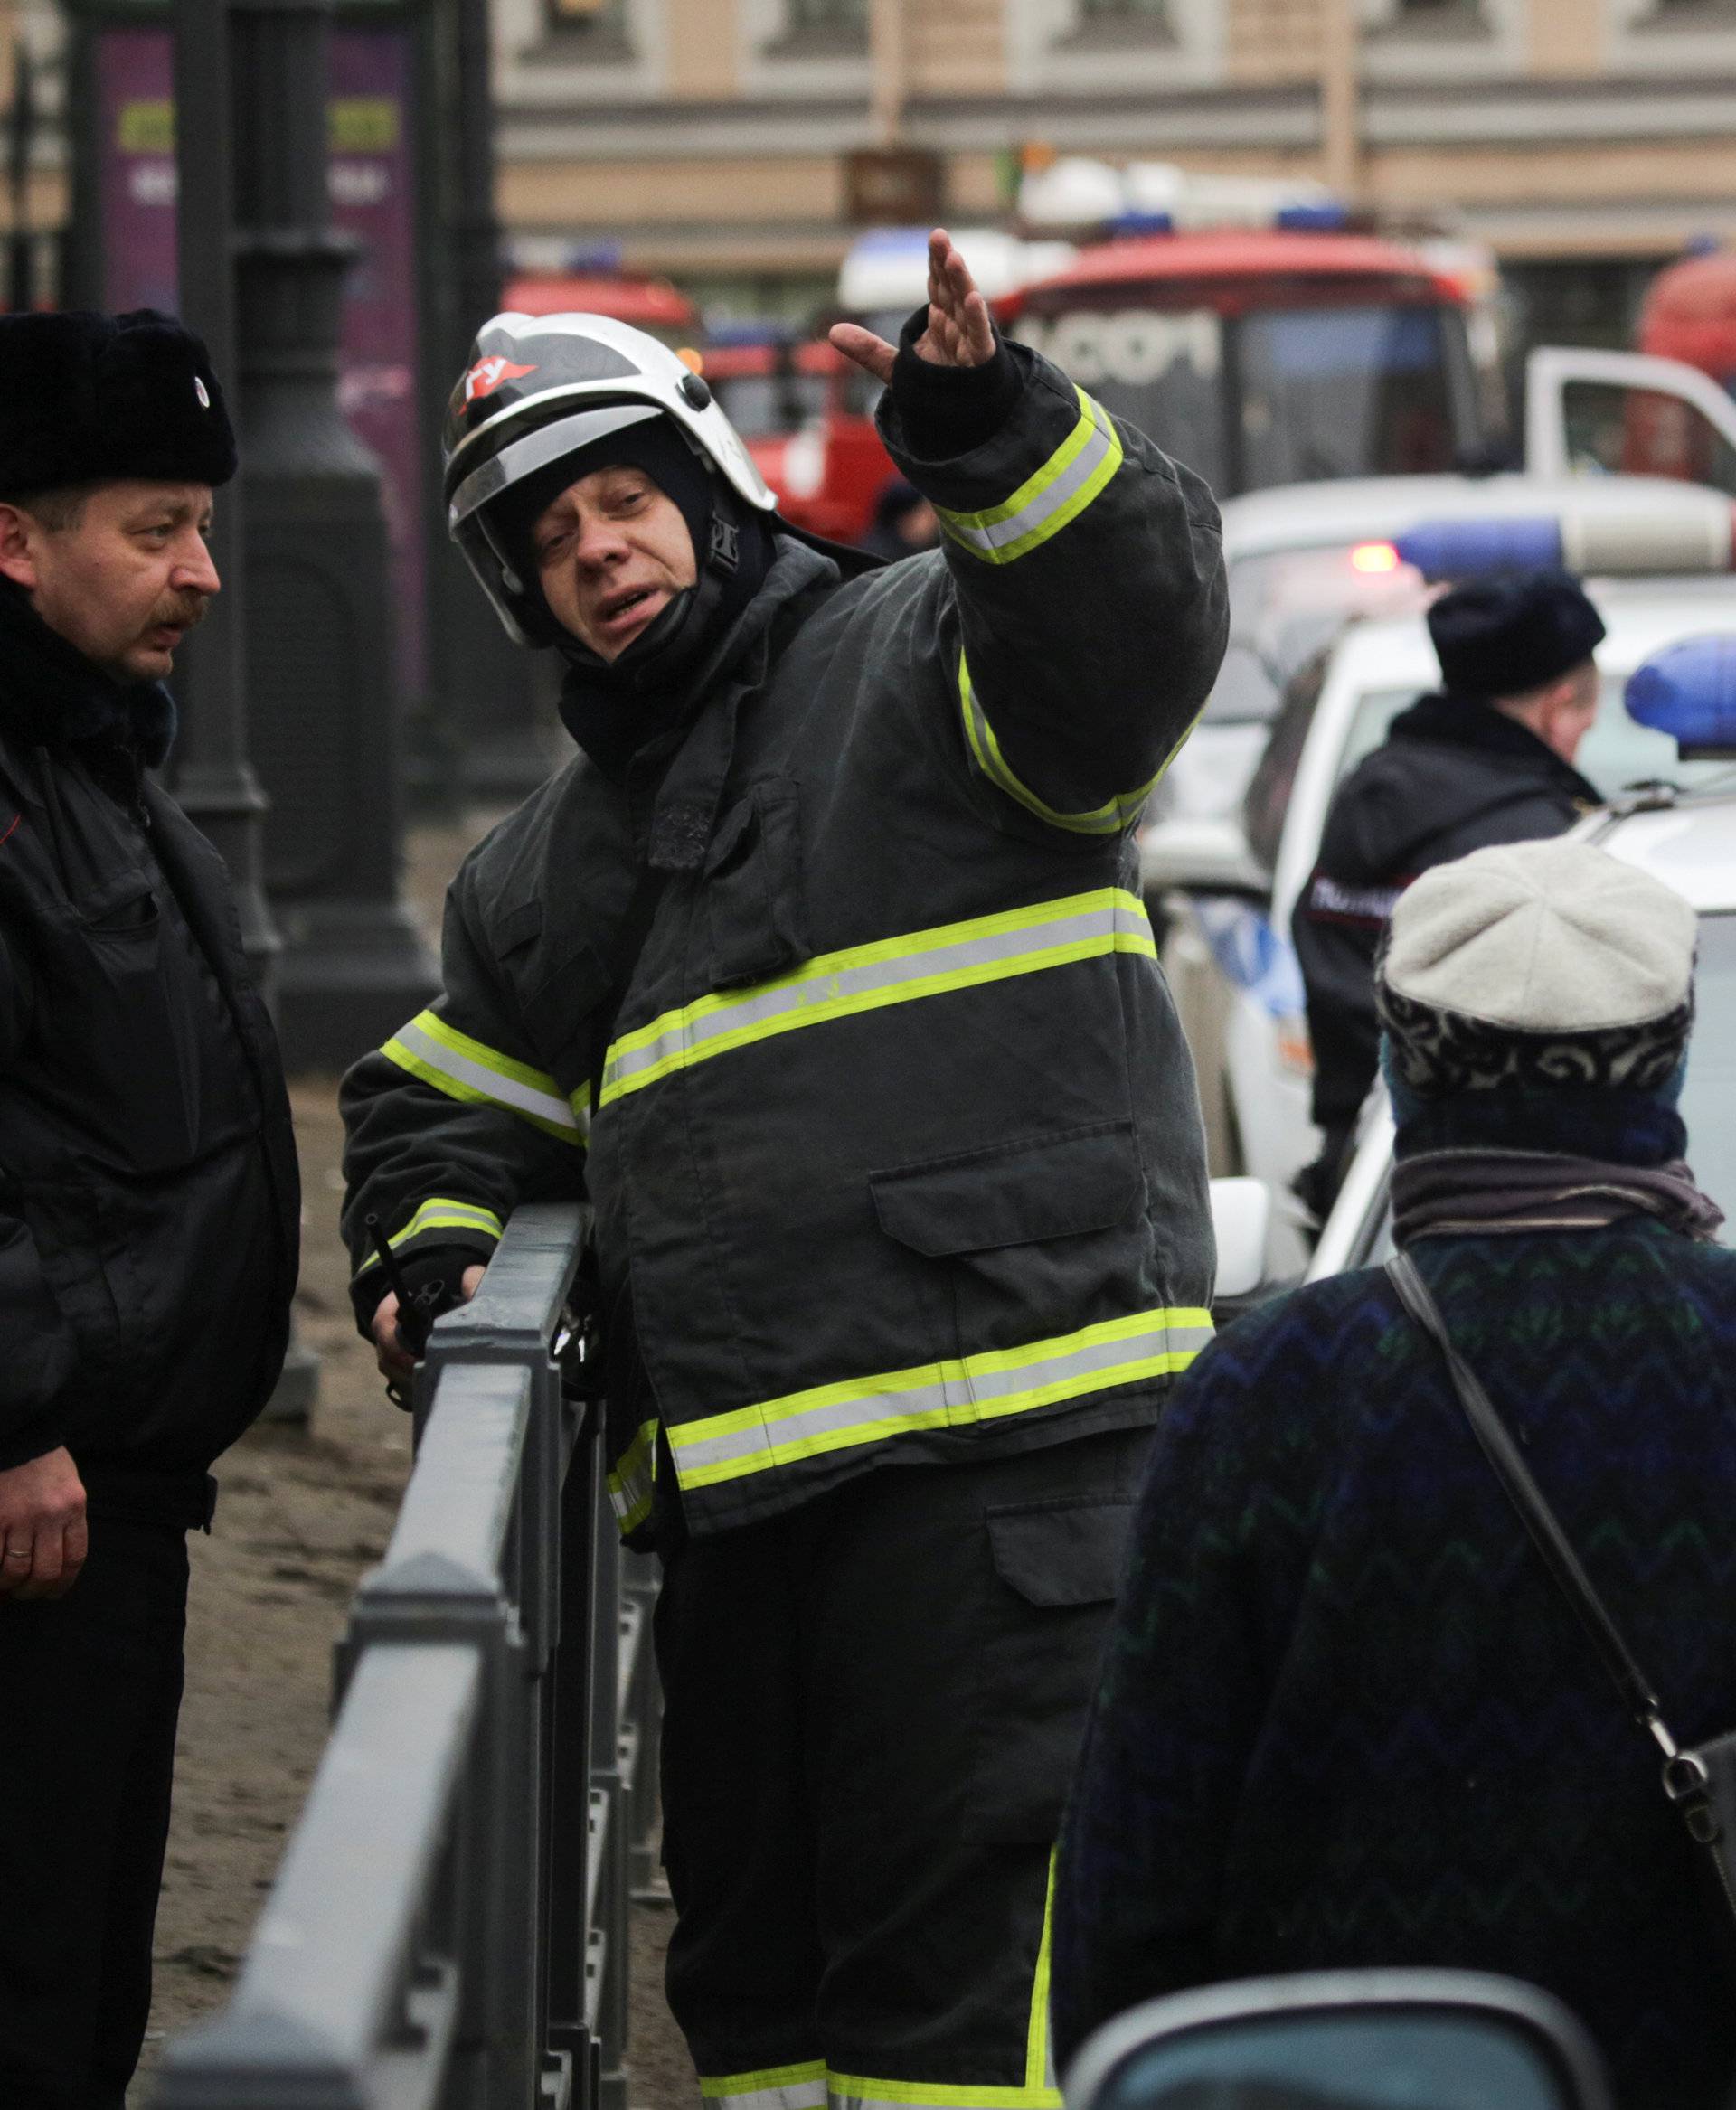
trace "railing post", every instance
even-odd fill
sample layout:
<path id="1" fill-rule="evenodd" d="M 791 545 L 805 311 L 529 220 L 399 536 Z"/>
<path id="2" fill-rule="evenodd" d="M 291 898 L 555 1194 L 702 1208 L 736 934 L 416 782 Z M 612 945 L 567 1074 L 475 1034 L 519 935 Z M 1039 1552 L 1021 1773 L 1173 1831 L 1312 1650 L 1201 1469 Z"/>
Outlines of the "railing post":
<path id="1" fill-rule="evenodd" d="M 337 1659 L 335 1729 L 230 2005 L 217 2021 L 175 2041 L 165 2059 L 156 2110 L 374 2110 L 390 2102 L 440 2110 L 565 2110 L 576 2097 L 594 2104 L 597 2045 L 586 2027 L 581 1975 L 587 1903 L 584 1836 L 599 1711 L 614 1731 L 615 1682 L 592 1679 L 591 1644 L 600 1620 L 610 1657 L 618 1635 L 599 1592 L 619 1563 L 612 1531 L 599 1539 L 599 1446 L 588 1430 L 568 1468 L 573 1419 L 550 1353 L 580 1255 L 583 1225 L 576 1208 L 541 1207 L 515 1212 L 479 1297 L 439 1324 L 419 1386 L 420 1454 L 383 1564 L 363 1581 Z"/>
<path id="2" fill-rule="evenodd" d="M 601 1475 L 593 1488 L 594 1587 L 591 1625 L 594 1656 L 590 1757 L 592 1805 L 600 1821 L 590 1841 L 599 1869 L 589 1886 L 595 1895 L 591 1938 L 596 1953 L 587 1960 L 587 1975 L 597 1979 L 594 2030 L 602 2046 L 597 2110 L 627 2110 L 624 2062 L 627 2023 L 627 1995 L 628 1812 L 622 1766 L 621 1733 L 624 1691 L 621 1621 L 623 1555 Z"/>

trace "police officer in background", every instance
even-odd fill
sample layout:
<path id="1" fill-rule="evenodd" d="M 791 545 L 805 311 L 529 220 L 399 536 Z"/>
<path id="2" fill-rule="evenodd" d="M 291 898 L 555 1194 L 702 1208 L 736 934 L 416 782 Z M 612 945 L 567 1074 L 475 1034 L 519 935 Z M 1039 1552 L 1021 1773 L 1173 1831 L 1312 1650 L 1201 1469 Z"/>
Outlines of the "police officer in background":
<path id="1" fill-rule="evenodd" d="M 520 1201 L 590 1193 L 604 1314 L 611 1493 L 629 1541 L 659 1549 L 665 1856 L 677 1911 L 667 1989 L 713 2110 L 1049 2103 L 1045 1899 L 1061 1794 L 1117 1579 L 1135 1474 L 1170 1382 L 1207 1338 L 1212 1256 L 1197 1094 L 1139 898 L 1132 834 L 1150 785 L 1194 719 L 1222 656 L 1226 616 L 1216 508 L 1204 487 L 1024 346 L 1002 344 L 955 248 L 936 231 L 929 299 L 894 346 L 845 325 L 834 341 L 887 386 L 879 423 L 897 466 L 937 507 L 948 546 L 881 569 L 792 532 L 702 380 L 648 336 L 598 316 L 501 316 L 484 329 L 452 404 L 446 485 L 460 544 L 515 636 L 553 646 L 567 662 L 561 715 L 582 752 L 470 855 L 448 898 L 442 998 L 345 1079 L 356 1310 L 393 1371 L 408 1367 L 364 1221 L 382 1219 L 414 1294 L 463 1295 Z"/>
<path id="2" fill-rule="evenodd" d="M 146 312 L 0 317 L 0 2104 L 17 2110 L 120 2110 L 149 2015 L 152 1934 L 168 1823 L 187 1579 L 186 1530 L 209 1523 L 216 1488 L 208 1469 L 269 1397 L 283 1360 L 297 1256 L 299 1193 L 287 1098 L 270 1025 L 247 976 L 222 862 L 149 773 L 170 751 L 176 715 L 163 678 L 220 584 L 204 542 L 213 494 L 237 466 L 222 397 L 201 342 L 167 317 Z"/>
<path id="3" fill-rule="evenodd" d="M 1351 772 L 1332 800 L 1316 864 L 1296 905 L 1291 929 L 1303 976 L 1316 1069 L 1312 1112 L 1325 1139 L 1321 1155 L 1298 1176 L 1296 1188 L 1310 1209 L 1324 1219 L 1338 1189 L 1362 1105 L 1375 1078 L 1379 1037 L 1373 987 L 1374 959 L 1398 895 L 1422 871 L 1482 847 L 1558 834 L 1601 799 L 1572 765 L 1599 706 L 1599 677 L 1593 655 L 1606 631 L 1581 587 L 1558 570 L 1468 580 L 1435 600 L 1427 616 L 1443 684 L 1393 719 L 1386 741 Z"/>

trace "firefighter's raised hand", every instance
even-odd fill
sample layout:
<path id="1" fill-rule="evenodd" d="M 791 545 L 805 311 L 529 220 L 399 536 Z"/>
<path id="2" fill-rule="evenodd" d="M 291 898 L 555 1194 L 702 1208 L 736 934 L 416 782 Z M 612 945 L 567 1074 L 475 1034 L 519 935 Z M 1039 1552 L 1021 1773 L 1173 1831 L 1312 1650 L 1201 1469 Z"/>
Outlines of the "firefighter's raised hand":
<path id="1" fill-rule="evenodd" d="M 971 367 L 986 364 L 995 353 L 995 337 L 987 305 L 947 231 L 938 228 L 930 233 L 929 247 L 929 308 L 927 327 L 914 347 L 918 357 L 941 366 Z M 890 383 L 897 348 L 864 327 L 847 323 L 835 325 L 828 334 L 833 346 L 883 383 Z"/>

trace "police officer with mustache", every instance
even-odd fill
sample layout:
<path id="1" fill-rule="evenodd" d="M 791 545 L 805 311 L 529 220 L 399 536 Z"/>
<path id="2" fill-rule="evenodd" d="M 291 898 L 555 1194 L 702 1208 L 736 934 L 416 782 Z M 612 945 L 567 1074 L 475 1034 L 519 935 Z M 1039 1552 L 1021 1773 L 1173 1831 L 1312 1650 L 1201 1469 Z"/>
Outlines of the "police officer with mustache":
<path id="1" fill-rule="evenodd" d="M 36 2110 L 120 2110 L 149 2016 L 152 1935 L 166 1832 L 183 1661 L 188 1529 L 210 1525 L 216 1490 L 209 1468 L 268 1399 L 283 1361 L 297 1258 L 300 1198 L 288 1103 L 271 1026 L 249 980 L 222 862 L 152 775 L 173 747 L 176 712 L 163 678 L 220 583 L 205 542 L 214 495 L 237 466 L 222 393 L 199 340 L 164 315 L 0 316 L 0 2103 Z"/>

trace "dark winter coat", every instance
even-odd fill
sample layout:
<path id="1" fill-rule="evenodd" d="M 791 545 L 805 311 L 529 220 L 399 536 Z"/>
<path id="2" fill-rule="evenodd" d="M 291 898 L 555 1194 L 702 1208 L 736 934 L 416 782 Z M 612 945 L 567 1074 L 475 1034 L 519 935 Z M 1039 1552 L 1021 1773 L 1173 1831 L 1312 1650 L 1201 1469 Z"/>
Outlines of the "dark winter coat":
<path id="1" fill-rule="evenodd" d="M 1364 758 L 1338 789 L 1328 814 L 1316 864 L 1295 907 L 1291 930 L 1304 979 L 1315 1065 L 1313 1118 L 1328 1131 L 1354 1121 L 1376 1074 L 1379 1032 L 1373 1002 L 1373 962 L 1393 905 L 1402 890 L 1422 871 L 1483 847 L 1560 834 L 1601 799 L 1597 789 L 1525 727 L 1485 702 L 1431 693 L 1394 719 L 1386 742 Z"/>
<path id="2" fill-rule="evenodd" d="M 1344 1966 L 1452 1965 L 1505 1973 L 1545 1985 L 1580 2013 L 1612 2061 L 1623 2105 L 1722 2110 L 1736 2055 L 1736 2009 L 1698 1886 L 1697 1853 L 1661 1792 L 1658 1753 L 1634 1724 L 1476 1444 L 1434 1344 L 1402 1311 L 1383 1271 L 1369 1269 L 1300 1288 L 1225 1330 L 1176 1389 L 1155 1441 L 1134 1526 L 1134 1551 L 1064 1829 L 1056 1896 L 1053 1983 L 1057 2049 L 1069 2057 L 1090 2028 L 1137 2000 L 1217 1979 Z M 1736 1726 L 1736 1254 L 1630 1217 L 1603 1230 L 1420 1239 L 1410 1248 L 1459 1347 L 1524 1446 L 1528 1464 L 1684 1739 Z M 1680 1151 L 1676 1116 L 1646 1106 L 1551 1142 L 1524 1107 L 1506 1139 L 1654 1164 Z M 1441 1135 L 1442 1146 L 1497 1142 L 1482 1132 Z"/>
<path id="3" fill-rule="evenodd" d="M 1188 730 L 1221 656 L 1225 610 L 1216 510 L 1204 487 L 1024 347 L 1009 346 L 1008 407 L 990 436 L 961 455 L 917 458 L 892 389 L 882 429 L 899 466 L 945 511 L 949 547 L 842 584 L 829 561 L 789 541 L 721 655 L 705 703 L 650 800 L 580 757 L 472 853 L 448 897 L 442 999 L 346 1079 L 352 1242 L 375 1210 L 407 1254 L 468 1232 L 486 1248 L 520 1200 L 590 1192 L 606 1309 L 632 1301 L 646 1381 L 611 1388 L 613 1492 L 626 1528 L 653 1513 L 656 1459 L 672 1458 L 687 1523 L 703 1532 L 779 1512 L 878 1464 L 963 1457 L 1142 1422 L 1206 1335 L 1212 1252 L 1193 1074 L 1139 899 L 1132 834 L 1149 784 Z M 666 875 L 617 1013 L 625 926 L 647 860 Z M 371 1311 L 379 1276 L 363 1267 L 357 1305 Z"/>
<path id="4" fill-rule="evenodd" d="M 299 1188 L 288 1109 L 274 1035 L 246 971 L 225 869 L 205 839 L 142 767 L 161 760 L 174 723 L 166 691 L 117 686 L 40 622 L 15 588 L 0 589 L 0 1469 L 68 1446 L 92 1493 L 139 1473 L 196 1476 L 244 1429 L 271 1390 L 282 1361 L 298 1252 Z"/>

